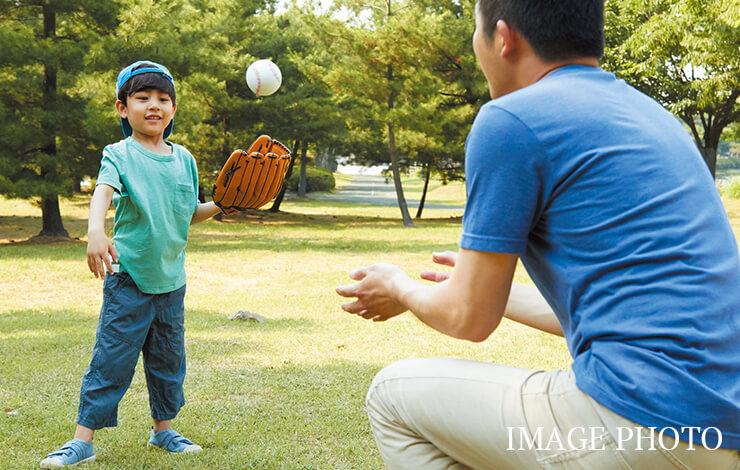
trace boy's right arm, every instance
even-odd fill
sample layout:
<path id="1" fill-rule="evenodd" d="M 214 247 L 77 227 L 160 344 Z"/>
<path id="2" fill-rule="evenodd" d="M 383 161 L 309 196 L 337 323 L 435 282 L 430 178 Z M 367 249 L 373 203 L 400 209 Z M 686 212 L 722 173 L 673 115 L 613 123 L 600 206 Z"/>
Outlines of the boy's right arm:
<path id="1" fill-rule="evenodd" d="M 107 211 L 111 204 L 114 188 L 105 184 L 101 184 L 95 187 L 91 201 L 88 224 L 88 236 L 87 263 L 90 270 L 97 278 L 105 279 L 106 272 L 113 274 L 113 269 L 112 264 L 108 255 L 110 254 L 114 262 L 118 262 L 117 253 L 112 243 L 105 234 L 105 219 Z"/>

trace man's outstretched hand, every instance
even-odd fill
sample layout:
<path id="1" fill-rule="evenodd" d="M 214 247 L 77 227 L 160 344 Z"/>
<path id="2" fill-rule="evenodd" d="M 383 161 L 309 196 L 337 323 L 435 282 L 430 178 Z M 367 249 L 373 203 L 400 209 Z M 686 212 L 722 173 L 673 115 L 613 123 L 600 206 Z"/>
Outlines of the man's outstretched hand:
<path id="1" fill-rule="evenodd" d="M 383 321 L 405 312 L 408 308 L 400 301 L 400 294 L 403 290 L 403 286 L 412 281 L 401 269 L 393 265 L 382 263 L 355 269 L 349 272 L 350 278 L 358 282 L 354 284 L 336 287 L 336 291 L 340 296 L 349 298 L 356 297 L 355 301 L 342 303 L 342 309 L 346 311 L 374 321 Z"/>

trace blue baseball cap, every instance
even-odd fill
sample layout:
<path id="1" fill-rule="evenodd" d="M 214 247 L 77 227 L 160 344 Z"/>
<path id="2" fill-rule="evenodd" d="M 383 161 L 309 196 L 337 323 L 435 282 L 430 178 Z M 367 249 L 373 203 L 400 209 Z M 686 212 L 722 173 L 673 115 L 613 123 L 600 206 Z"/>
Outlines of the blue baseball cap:
<path id="1" fill-rule="evenodd" d="M 164 77 L 170 81 L 174 90 L 175 84 L 173 78 L 168 69 L 162 65 L 154 62 L 145 60 L 146 61 L 138 61 L 131 64 L 120 71 L 118 75 L 116 87 L 116 99 L 122 86 L 134 76 L 145 73 L 159 73 Z M 121 118 L 121 126 L 125 137 L 132 136 L 132 129 L 127 118 Z M 163 138 L 167 139 L 173 130 L 174 118 L 165 129 Z M 134 70 L 134 68 L 146 63 L 148 66 Z"/>

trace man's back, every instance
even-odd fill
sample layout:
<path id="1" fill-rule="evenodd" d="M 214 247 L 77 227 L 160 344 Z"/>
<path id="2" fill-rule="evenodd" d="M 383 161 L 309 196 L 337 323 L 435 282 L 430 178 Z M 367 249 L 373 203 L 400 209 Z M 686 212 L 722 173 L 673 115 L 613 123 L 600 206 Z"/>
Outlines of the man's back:
<path id="1" fill-rule="evenodd" d="M 677 120 L 652 100 L 597 68 L 573 66 L 560 69 L 533 85 L 496 99 L 482 109 L 467 144 L 469 199 L 462 243 L 463 248 L 517 253 L 559 317 L 574 360 L 573 368 L 580 388 L 612 410 L 645 426 L 720 426 L 725 441 L 740 447 L 740 383 L 729 378 L 740 376 L 740 268 L 737 245 L 715 186 L 693 142 Z M 675 391 L 681 389 L 683 399 L 676 400 Z"/>

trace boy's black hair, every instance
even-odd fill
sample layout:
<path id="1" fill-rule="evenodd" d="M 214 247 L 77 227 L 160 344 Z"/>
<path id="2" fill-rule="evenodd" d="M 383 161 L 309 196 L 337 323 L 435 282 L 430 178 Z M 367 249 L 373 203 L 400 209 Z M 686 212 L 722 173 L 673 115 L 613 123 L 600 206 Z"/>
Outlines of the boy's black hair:
<path id="1" fill-rule="evenodd" d="M 126 105 L 126 98 L 140 91 L 155 89 L 168 94 L 174 106 L 176 103 L 176 96 L 174 87 L 170 81 L 158 72 L 147 72 L 132 76 L 119 90 L 117 98 Z M 133 70 L 137 70 L 146 67 L 153 67 L 148 63 L 144 63 L 135 67 Z"/>
<path id="2" fill-rule="evenodd" d="M 493 37 L 498 20 L 503 20 L 525 38 L 539 57 L 546 61 L 554 61 L 585 57 L 601 57 L 604 51 L 604 0 L 478 0 L 477 7 L 484 33 L 489 39 Z"/>

